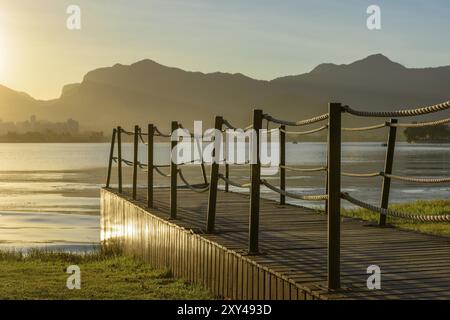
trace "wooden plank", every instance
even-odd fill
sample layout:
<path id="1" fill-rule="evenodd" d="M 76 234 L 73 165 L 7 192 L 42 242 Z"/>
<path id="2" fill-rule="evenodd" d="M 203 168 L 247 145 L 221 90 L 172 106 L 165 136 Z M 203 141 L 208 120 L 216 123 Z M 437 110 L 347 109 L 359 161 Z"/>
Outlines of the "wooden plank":
<path id="1" fill-rule="evenodd" d="M 232 267 L 233 271 L 231 274 L 232 296 L 232 299 L 238 299 L 238 261 L 237 256 L 233 254 L 232 257 Z"/>
<path id="2" fill-rule="evenodd" d="M 242 262 L 242 298 L 243 300 L 247 300 L 249 299 L 248 290 L 248 270 L 249 266 L 246 260 L 242 260 L 241 258 Z"/>
<path id="3" fill-rule="evenodd" d="M 266 277 L 264 268 L 258 267 L 259 278 L 258 287 L 256 288 L 257 292 L 257 299 L 262 300 L 266 299 Z"/>
<path id="4" fill-rule="evenodd" d="M 241 300 L 243 297 L 243 293 L 242 295 L 243 289 L 243 263 L 242 259 L 240 259 L 236 258 L 237 262 L 237 299 Z"/>
<path id="5" fill-rule="evenodd" d="M 125 252 L 142 256 L 157 268 L 172 267 L 175 273 L 188 280 L 210 288 L 216 295 L 230 298 L 299 299 L 327 298 L 332 299 L 412 299 L 441 299 L 450 298 L 450 275 L 447 271 L 450 267 L 450 239 L 387 228 L 368 227 L 354 219 L 344 219 L 341 223 L 341 276 L 342 286 L 349 289 L 336 294 L 323 291 L 327 279 L 326 258 L 326 216 L 316 214 L 313 210 L 287 205 L 282 209 L 272 201 L 261 200 L 259 246 L 265 255 L 241 256 L 237 254 L 245 252 L 248 245 L 248 196 L 218 191 L 216 227 L 218 232 L 211 234 L 198 233 L 203 227 L 201 220 L 207 210 L 207 196 L 183 190 L 178 191 L 179 206 L 177 220 L 167 221 L 170 211 L 170 195 L 167 189 L 154 188 L 154 209 L 147 208 L 146 190 L 137 189 L 137 202 L 131 203 L 132 189 L 126 189 L 120 194 L 102 189 L 102 215 L 101 224 L 103 234 L 112 234 L 123 243 Z M 373 292 L 365 289 L 366 269 L 369 264 L 378 264 L 382 270 L 382 290 Z M 277 275 L 282 275 L 291 281 L 315 291 L 312 295 L 306 292 Z M 206 240 L 214 242 L 209 245 Z"/>

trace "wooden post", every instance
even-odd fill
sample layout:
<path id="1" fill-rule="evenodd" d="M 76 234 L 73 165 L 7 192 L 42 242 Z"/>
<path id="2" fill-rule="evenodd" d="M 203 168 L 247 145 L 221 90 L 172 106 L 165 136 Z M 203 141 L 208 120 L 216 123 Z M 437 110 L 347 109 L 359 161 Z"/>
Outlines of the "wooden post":
<path id="1" fill-rule="evenodd" d="M 286 126 L 281 124 L 280 129 L 280 142 L 279 140 L 280 146 L 280 189 L 283 191 L 287 190 L 286 189 L 286 170 L 284 167 L 286 164 L 286 132 L 285 134 Z M 280 205 L 284 205 L 285 203 L 285 195 L 281 194 L 280 195 Z"/>
<path id="2" fill-rule="evenodd" d="M 327 193 L 328 191 L 328 174 L 326 174 L 325 177 L 325 189 Z M 325 200 L 324 211 L 327 215 L 328 213 L 328 200 L 329 199 Z"/>
<path id="3" fill-rule="evenodd" d="M 260 159 L 260 131 L 262 127 L 263 114 L 262 110 L 256 109 L 253 112 L 253 130 L 255 131 L 256 137 L 252 135 L 252 139 L 250 149 L 251 160 L 250 173 L 251 184 L 250 195 L 249 224 L 249 254 L 259 254 L 259 248 L 258 244 L 259 240 L 259 217 L 260 195 L 260 176 L 261 172 Z"/>
<path id="4" fill-rule="evenodd" d="M 225 175 L 226 179 L 229 179 L 230 172 L 229 165 L 227 162 L 225 165 Z M 229 184 L 227 180 L 225 183 L 225 192 L 229 192 Z"/>
<path id="5" fill-rule="evenodd" d="M 387 146 L 385 162 L 384 173 L 390 174 L 392 173 L 394 157 L 394 153 L 396 141 L 396 137 L 397 127 L 393 126 L 390 126 L 388 137 L 388 141 Z M 381 202 L 380 207 L 388 210 L 391 179 L 385 176 L 384 175 L 383 180 L 381 195 Z M 386 216 L 381 214 L 380 213 L 379 220 L 379 226 L 386 226 Z M 394 124 L 399 121 L 396 119 L 391 119 L 389 123 Z"/>
<path id="6" fill-rule="evenodd" d="M 227 134 L 227 130 L 225 130 L 224 133 L 223 140 L 225 144 L 224 149 L 224 158 L 223 156 L 225 163 L 225 178 L 228 179 L 229 179 L 230 172 L 229 163 L 228 164 L 229 158 L 229 146 L 230 142 L 229 139 L 229 135 Z M 225 182 L 225 186 L 224 190 L 225 192 L 229 192 L 229 184 L 226 180 Z"/>
<path id="7" fill-rule="evenodd" d="M 154 128 L 153 124 L 148 124 L 148 132 L 147 159 L 147 170 L 148 168 L 147 175 L 147 206 L 150 208 L 154 207 L 153 206 L 153 200 L 154 172 L 153 154 L 154 142 Z"/>
<path id="8" fill-rule="evenodd" d="M 139 129 L 140 131 L 139 126 L 136 125 L 134 129 L 134 147 L 133 152 L 134 150 L 133 163 L 133 175 L 132 196 L 133 200 L 136 200 L 137 194 L 137 178 L 138 158 L 138 149 Z"/>
<path id="9" fill-rule="evenodd" d="M 213 160 L 211 167 L 208 206 L 207 216 L 206 231 L 208 233 L 214 232 L 215 226 L 216 205 L 217 199 L 218 173 L 219 174 L 220 151 L 221 147 L 220 140 L 217 143 L 217 136 L 218 132 L 222 133 L 221 132 L 223 124 L 223 118 L 220 116 L 215 116 L 215 129 L 216 129 L 214 141 Z"/>
<path id="10" fill-rule="evenodd" d="M 110 151 L 108 168 L 106 186 L 106 188 L 109 188 L 110 186 L 111 175 L 113 158 L 114 156 L 114 149 L 116 133 L 116 128 L 114 128 L 113 131 L 112 135 Z"/>
<path id="11" fill-rule="evenodd" d="M 176 154 L 174 151 L 177 145 L 178 136 L 174 141 L 174 135 L 175 131 L 179 129 L 178 121 L 172 121 L 171 124 L 171 155 L 170 172 L 171 176 L 170 197 L 170 219 L 176 219 L 177 213 L 177 180 L 178 172 Z M 175 155 L 175 158 L 172 158 L 172 155 Z"/>
<path id="12" fill-rule="evenodd" d="M 329 119 L 328 142 L 328 154 L 327 158 L 328 166 L 328 184 L 327 188 L 328 200 L 328 284 L 329 289 L 335 290 L 340 288 L 340 215 L 341 185 L 341 117 L 342 107 L 340 103 L 329 103 Z"/>
<path id="13" fill-rule="evenodd" d="M 117 164 L 118 162 L 118 192 L 121 193 L 122 193 L 122 161 L 121 136 L 122 128 L 119 126 L 118 125 L 117 131 L 118 151 Z"/>

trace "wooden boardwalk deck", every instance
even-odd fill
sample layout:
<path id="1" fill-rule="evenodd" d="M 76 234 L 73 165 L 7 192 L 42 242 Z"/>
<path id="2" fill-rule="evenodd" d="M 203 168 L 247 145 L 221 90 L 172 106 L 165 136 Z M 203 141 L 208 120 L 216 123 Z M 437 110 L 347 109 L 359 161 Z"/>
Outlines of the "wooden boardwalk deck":
<path id="1" fill-rule="evenodd" d="M 379 228 L 355 219 L 343 218 L 341 233 L 341 263 L 342 289 L 338 292 L 328 292 L 326 288 L 326 264 L 327 260 L 326 217 L 310 209 L 289 205 L 281 206 L 270 200 L 261 199 L 260 220 L 260 242 L 261 255 L 247 257 L 255 262 L 279 273 L 314 292 L 316 296 L 325 299 L 450 299 L 450 239 L 389 228 Z M 208 193 L 199 194 L 188 190 L 178 190 L 178 218 L 170 221 L 203 237 L 240 254 L 245 254 L 247 248 L 249 199 L 247 195 L 220 191 L 217 200 L 216 234 L 204 234 Z M 152 214 L 164 219 L 168 219 L 169 207 L 169 189 L 155 189 L 155 208 L 150 210 Z M 366 270 L 369 265 L 378 265 L 381 269 L 381 290 L 369 290 L 366 286 L 367 277 Z M 144 209 L 146 205 L 146 189 L 139 189 L 136 204 Z M 245 274 L 240 278 L 244 284 L 238 285 L 238 298 L 246 299 Z M 129 200 L 130 190 L 125 190 L 123 197 Z M 281 287 L 275 298 L 283 298 Z"/>

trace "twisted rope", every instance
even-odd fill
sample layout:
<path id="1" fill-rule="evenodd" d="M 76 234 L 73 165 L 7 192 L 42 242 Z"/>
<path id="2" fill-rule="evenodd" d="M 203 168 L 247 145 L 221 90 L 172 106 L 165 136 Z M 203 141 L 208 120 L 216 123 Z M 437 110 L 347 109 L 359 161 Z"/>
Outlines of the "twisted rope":
<path id="1" fill-rule="evenodd" d="M 326 200 L 328 199 L 328 195 L 299 195 L 287 192 L 283 190 L 279 189 L 272 185 L 267 182 L 267 181 L 263 179 L 262 178 L 261 183 L 271 190 L 282 195 L 292 198 L 309 201 L 321 201 Z"/>
<path id="2" fill-rule="evenodd" d="M 166 165 L 155 165 L 152 167 L 165 168 L 169 167 L 172 165 L 168 164 Z"/>
<path id="3" fill-rule="evenodd" d="M 297 121 L 298 122 L 294 122 L 283 120 L 277 119 L 267 114 L 264 114 L 263 117 L 267 120 L 278 124 L 290 126 L 300 126 L 307 125 L 322 121 L 328 119 L 329 115 L 330 114 L 326 113 L 309 119 Z"/>
<path id="4" fill-rule="evenodd" d="M 450 178 L 446 177 L 447 178 L 424 178 L 408 177 L 390 174 L 381 172 L 380 175 L 391 179 L 409 182 L 420 183 L 428 184 L 439 183 L 448 183 L 450 182 Z"/>
<path id="5" fill-rule="evenodd" d="M 444 110 L 450 108 L 450 100 L 442 103 L 430 106 L 413 109 L 409 109 L 392 111 L 361 111 L 353 109 L 348 106 L 343 106 L 344 111 L 348 113 L 356 116 L 367 117 L 406 117 L 422 115 L 436 112 Z"/>
<path id="6" fill-rule="evenodd" d="M 147 141 L 146 143 L 143 137 L 143 135 L 149 135 L 147 134 L 142 133 L 139 129 L 139 138 L 144 145 L 148 145 Z"/>
<path id="7" fill-rule="evenodd" d="M 193 185 L 188 182 L 185 178 L 183 174 L 181 169 L 178 169 L 178 173 L 181 180 L 182 180 L 186 187 L 187 187 L 191 190 L 198 193 L 202 193 L 208 191 L 210 187 L 209 184 L 205 185 L 206 184 L 197 185 Z M 204 187 L 201 187 L 202 186 Z"/>
<path id="8" fill-rule="evenodd" d="M 450 222 L 450 214 L 438 215 L 420 215 L 403 213 L 392 210 L 381 208 L 364 202 L 359 200 L 352 197 L 347 193 L 342 193 L 341 196 L 344 199 L 352 203 L 353 204 L 365 209 L 387 216 L 409 220 L 423 222 Z"/>
<path id="9" fill-rule="evenodd" d="M 134 135 L 134 132 L 127 131 L 122 128 L 119 130 L 123 133 L 127 135 Z"/>
<path id="10" fill-rule="evenodd" d="M 180 163 L 178 163 L 176 164 L 181 166 L 182 165 L 199 164 L 202 164 L 202 159 L 196 159 L 186 162 Z M 200 163 L 195 163 L 195 162 L 199 162 Z"/>
<path id="11" fill-rule="evenodd" d="M 156 132 L 155 136 L 166 137 L 171 137 L 171 135 L 169 134 L 162 133 L 155 125 L 154 130 L 155 134 Z"/>
<path id="12" fill-rule="evenodd" d="M 446 118 L 446 119 L 439 120 L 428 122 L 408 123 L 387 123 L 388 126 L 395 127 L 412 128 L 417 127 L 436 126 L 444 124 L 450 123 L 450 118 Z"/>
<path id="13" fill-rule="evenodd" d="M 228 120 L 224 119 L 223 120 L 223 125 L 224 125 L 229 129 L 237 130 L 237 128 L 232 125 Z"/>
<path id="14" fill-rule="evenodd" d="M 322 131 L 328 129 L 328 125 L 325 125 L 318 128 L 306 131 L 297 132 L 284 130 L 285 129 L 276 129 L 286 134 L 291 135 L 306 135 Z"/>
<path id="15" fill-rule="evenodd" d="M 188 135 L 192 138 L 196 139 L 196 140 L 199 138 L 194 135 L 196 134 L 190 133 L 190 131 L 188 129 L 184 128 L 182 124 L 179 124 L 178 127 L 188 133 L 186 134 Z"/>
<path id="16" fill-rule="evenodd" d="M 121 159 L 121 162 L 126 164 L 128 166 L 132 166 L 134 165 L 134 161 L 127 160 L 125 159 Z M 138 167 L 142 169 L 146 168 L 149 166 L 146 164 L 144 164 L 138 161 L 137 164 Z M 118 157 L 113 157 L 112 159 L 116 164 L 118 161 Z"/>
<path id="17" fill-rule="evenodd" d="M 303 172 L 311 172 L 326 171 L 327 169 L 327 167 L 323 166 L 324 167 L 310 168 L 298 168 L 282 165 L 279 166 L 279 167 L 290 171 Z"/>
<path id="18" fill-rule="evenodd" d="M 223 174 L 219 174 L 218 177 L 230 185 L 235 186 L 233 187 L 244 188 L 250 188 L 251 184 L 250 183 L 244 184 L 240 184 L 231 180 L 230 179 L 225 177 Z"/>
<path id="19" fill-rule="evenodd" d="M 154 169 L 157 173 L 164 177 L 171 177 L 171 174 L 167 174 L 161 171 L 158 166 L 155 166 Z"/>
<path id="20" fill-rule="evenodd" d="M 125 159 L 121 159 L 121 162 L 126 164 L 128 166 L 133 166 L 134 162 L 132 161 L 127 160 Z M 112 159 L 116 164 L 118 161 L 118 157 L 113 157 Z"/>
<path id="21" fill-rule="evenodd" d="M 183 130 L 187 131 L 191 138 L 193 138 L 197 147 L 197 151 L 201 157 L 203 152 L 200 141 L 200 137 L 196 136 L 195 134 L 191 134 L 188 130 L 183 127 L 182 124 L 179 124 L 179 128 L 183 129 Z M 203 158 L 196 160 L 195 159 L 190 162 L 184 163 L 180 165 L 184 165 L 192 163 L 199 161 L 201 166 L 202 174 L 204 179 L 204 183 L 207 184 L 208 184 L 208 182 L 206 176 L 206 171 L 205 166 L 203 162 Z"/>
<path id="22" fill-rule="evenodd" d="M 140 162 L 138 162 L 138 164 L 139 168 L 143 169 L 148 167 L 148 165 L 146 164 L 144 164 Z"/>
<path id="23" fill-rule="evenodd" d="M 383 174 L 379 172 L 367 173 L 358 173 L 342 172 L 341 174 L 342 176 L 353 177 L 358 177 L 362 178 L 375 177 L 380 176 Z"/>
<path id="24" fill-rule="evenodd" d="M 343 131 L 366 131 L 378 129 L 386 127 L 389 124 L 385 123 L 381 123 L 383 124 L 378 124 L 376 125 L 363 127 L 347 128 L 342 128 Z"/>

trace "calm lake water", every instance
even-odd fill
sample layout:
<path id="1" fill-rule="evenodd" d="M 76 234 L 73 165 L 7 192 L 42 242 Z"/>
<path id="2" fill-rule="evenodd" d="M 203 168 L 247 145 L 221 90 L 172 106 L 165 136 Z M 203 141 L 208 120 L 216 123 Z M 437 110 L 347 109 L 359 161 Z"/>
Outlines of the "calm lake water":
<path id="1" fill-rule="evenodd" d="M 87 248 L 99 242 L 99 189 L 105 181 L 109 143 L 99 144 L 0 144 L 0 246 L 17 248 L 35 246 L 71 248 Z M 450 176 L 450 144 L 422 144 L 411 145 L 404 143 L 399 143 L 396 149 L 394 170 L 395 174 L 422 177 Z M 355 172 L 383 171 L 385 148 L 379 143 L 346 143 L 343 147 L 342 165 L 344 171 Z M 391 190 L 391 202 L 406 202 L 421 199 L 450 198 L 450 185 L 425 185 L 397 182 L 393 182 Z M 325 143 L 300 143 L 287 145 L 288 165 L 320 166 L 325 164 Z M 342 177 L 343 190 L 349 192 L 359 198 L 375 204 L 379 203 L 381 178 L 350 178 Z M 287 180 L 290 193 L 323 193 L 325 179 L 323 173 L 302 174 L 289 172 Z M 249 179 L 248 167 L 232 167 L 231 176 L 234 180 L 245 182 Z M 156 163 L 168 162 L 168 144 L 156 144 Z M 124 158 L 132 159 L 132 144 L 125 144 L 123 148 Z M 198 167 L 192 167 L 187 170 L 191 179 L 199 174 Z M 262 192 L 263 196 L 274 199 L 278 196 L 263 187 Z M 124 183 L 131 182 L 131 171 L 125 168 Z M 279 183 L 276 176 L 264 177 L 275 184 Z M 159 177 L 156 183 L 167 186 L 168 182 Z M 145 161 L 146 152 L 142 148 L 140 160 Z M 139 183 L 145 185 L 145 172 L 139 179 Z M 293 200 L 292 203 L 311 206 L 311 204 Z"/>

